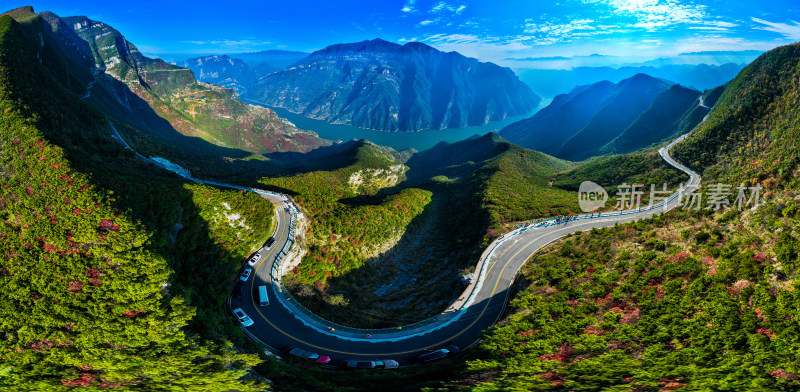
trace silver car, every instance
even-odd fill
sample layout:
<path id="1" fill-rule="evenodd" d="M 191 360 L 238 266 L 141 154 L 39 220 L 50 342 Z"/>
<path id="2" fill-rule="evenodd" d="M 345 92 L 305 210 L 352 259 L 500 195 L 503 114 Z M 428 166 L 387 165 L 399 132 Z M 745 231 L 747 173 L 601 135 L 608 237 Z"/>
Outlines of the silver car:
<path id="1" fill-rule="evenodd" d="M 249 261 L 249 265 L 254 266 L 255 266 L 257 262 L 262 258 L 261 254 L 258 254 L 258 253 L 252 257 Z"/>
<path id="2" fill-rule="evenodd" d="M 393 369 L 397 368 L 399 367 L 399 363 L 397 361 L 389 359 L 385 359 L 387 360 L 381 360 L 375 361 L 375 364 L 376 368 Z"/>

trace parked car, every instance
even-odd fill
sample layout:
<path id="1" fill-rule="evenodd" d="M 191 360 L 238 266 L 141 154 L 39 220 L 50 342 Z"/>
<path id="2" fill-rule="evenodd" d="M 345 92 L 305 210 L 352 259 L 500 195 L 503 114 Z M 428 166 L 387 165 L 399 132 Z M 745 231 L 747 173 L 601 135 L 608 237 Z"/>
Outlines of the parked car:
<path id="1" fill-rule="evenodd" d="M 248 280 L 248 279 L 252 273 L 253 270 L 250 268 L 245 268 L 240 276 L 240 280 L 244 282 Z"/>
<path id="2" fill-rule="evenodd" d="M 375 364 L 376 368 L 393 369 L 397 368 L 399 367 L 399 363 L 397 361 L 389 359 L 385 359 L 387 360 L 383 360 L 375 361 Z"/>
<path id="3" fill-rule="evenodd" d="M 331 358 L 328 356 L 324 355 L 320 355 L 318 359 L 315 362 L 319 364 L 325 364 L 329 362 Z"/>
<path id="4" fill-rule="evenodd" d="M 449 354 L 449 350 L 443 348 L 441 349 L 433 350 L 429 350 L 422 354 L 417 357 L 418 360 L 422 362 L 428 362 L 442 358 Z"/>
<path id="5" fill-rule="evenodd" d="M 262 255 L 259 253 L 258 253 L 252 257 L 249 261 L 249 265 L 254 266 L 255 266 L 257 262 L 261 259 Z"/>
<path id="6" fill-rule="evenodd" d="M 244 283 L 242 281 L 238 281 L 235 285 L 233 291 L 233 293 L 235 297 L 240 299 L 242 298 L 243 290 Z"/>
<path id="7" fill-rule="evenodd" d="M 342 367 L 361 369 L 371 369 L 376 367 L 376 363 L 373 361 L 350 360 L 349 360 L 340 362 Z"/>
<path id="8" fill-rule="evenodd" d="M 274 245 L 276 241 L 274 237 L 270 237 L 265 244 L 263 248 L 264 250 L 268 250 Z"/>
<path id="9" fill-rule="evenodd" d="M 318 360 L 320 357 L 320 355 L 312 352 L 297 348 L 292 348 L 287 351 L 288 354 L 299 357 L 311 360 Z"/>
<path id="10" fill-rule="evenodd" d="M 243 327 L 248 327 L 254 324 L 254 323 L 244 311 L 240 308 L 237 308 L 233 310 L 234 317 L 235 316 L 236 317 Z"/>
<path id="11" fill-rule="evenodd" d="M 453 355 L 458 353 L 459 351 L 460 353 L 460 348 L 452 343 L 445 347 L 449 352 L 448 355 Z"/>

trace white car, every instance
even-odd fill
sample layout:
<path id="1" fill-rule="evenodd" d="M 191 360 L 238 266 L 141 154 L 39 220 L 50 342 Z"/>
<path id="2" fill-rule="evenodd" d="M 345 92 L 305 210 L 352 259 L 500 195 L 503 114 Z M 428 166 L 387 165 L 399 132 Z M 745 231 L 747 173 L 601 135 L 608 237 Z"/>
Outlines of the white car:
<path id="1" fill-rule="evenodd" d="M 247 281 L 250 276 L 251 275 L 253 270 L 250 268 L 245 268 L 240 277 L 240 280 L 243 281 Z"/>
<path id="2" fill-rule="evenodd" d="M 252 266 L 255 266 L 257 262 L 262 258 L 261 254 L 257 254 L 251 258 L 248 263 Z"/>
<path id="3" fill-rule="evenodd" d="M 237 308 L 233 310 L 234 317 L 235 316 L 236 317 L 243 327 L 248 327 L 254 324 L 254 323 L 244 311 L 240 308 Z"/>

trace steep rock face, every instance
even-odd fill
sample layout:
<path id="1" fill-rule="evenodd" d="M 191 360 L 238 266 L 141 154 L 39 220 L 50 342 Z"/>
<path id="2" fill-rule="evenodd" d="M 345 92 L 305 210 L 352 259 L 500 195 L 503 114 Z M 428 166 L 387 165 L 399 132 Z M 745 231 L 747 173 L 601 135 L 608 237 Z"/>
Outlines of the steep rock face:
<path id="1" fill-rule="evenodd" d="M 177 132 L 183 135 L 199 137 L 216 145 L 260 153 L 287 151 L 306 151 L 329 143 L 310 131 L 299 130 L 291 123 L 277 116 L 272 110 L 247 104 L 239 100 L 233 90 L 197 81 L 191 70 L 169 64 L 161 60 L 147 58 L 119 32 L 103 22 L 94 21 L 83 16 L 60 18 L 50 13 L 48 20 L 55 34 L 74 48 L 72 57 L 90 56 L 94 77 L 88 84 L 84 98 L 108 115 L 147 133 L 164 138 Z"/>
<path id="2" fill-rule="evenodd" d="M 334 123 L 345 123 L 364 128 L 392 131 L 413 131 L 427 129 L 457 128 L 472 125 L 482 125 L 488 122 L 527 113 L 537 106 L 540 99 L 509 69 L 471 59 L 454 52 L 444 53 L 422 43 L 411 43 L 400 45 L 378 39 L 358 43 L 333 45 L 316 52 L 291 67 L 262 77 L 247 93 L 247 97 L 271 106 L 283 107 L 293 112 Z"/>

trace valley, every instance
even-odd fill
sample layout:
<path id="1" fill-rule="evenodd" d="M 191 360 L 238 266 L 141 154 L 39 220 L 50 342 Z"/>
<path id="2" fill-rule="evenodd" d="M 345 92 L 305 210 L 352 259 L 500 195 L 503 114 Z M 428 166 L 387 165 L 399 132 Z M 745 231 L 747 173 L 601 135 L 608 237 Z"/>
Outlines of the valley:
<path id="1" fill-rule="evenodd" d="M 465 31 L 485 22 L 471 17 L 479 5 L 408 1 L 391 24 L 376 11 L 374 24 L 343 22 L 348 4 L 322 5 L 287 20 L 297 4 L 247 5 L 235 26 L 221 14 L 205 27 L 211 34 L 224 26 L 233 33 L 223 40 L 192 29 L 210 11 L 198 6 L 167 27 L 155 13 L 147 30 L 132 17 L 142 6 L 132 4 L 125 17 L 110 3 L 110 18 L 126 35 L 98 17 L 63 16 L 25 6 L 0 14 L 0 275 L 4 287 L 0 309 L 0 390 L 372 391 L 793 390 L 800 388 L 800 280 L 800 196 L 797 179 L 800 169 L 800 43 L 773 38 L 785 28 L 768 14 L 745 18 L 759 28 L 704 18 L 717 6 L 698 7 L 687 31 L 710 42 L 718 32 L 760 34 L 764 40 L 701 51 L 660 47 L 680 24 L 648 33 L 662 38 L 638 43 L 636 56 L 620 56 L 627 44 L 584 38 L 591 35 L 618 36 L 614 26 L 596 27 L 600 14 L 562 27 L 524 19 L 526 39 L 431 33 L 437 30 Z M 170 53 L 151 44 L 172 45 L 161 31 L 186 30 L 181 60 L 173 64 L 139 51 Z M 535 8 L 543 20 L 568 5 L 531 5 L 513 10 L 495 3 L 508 21 Z M 521 71 L 506 64 L 571 63 L 573 69 Z M 606 55 L 582 55 L 572 42 L 617 49 Z M 591 2 L 576 6 L 582 12 L 621 5 Z M 528 84 L 559 92 L 541 98 Z M 650 3 L 623 11 L 629 18 L 648 8 Z M 619 57 L 639 61 L 605 68 Z M 635 32 L 644 25 L 615 20 Z M 696 64 L 698 58 L 712 58 L 718 65 Z M 555 47 L 572 56 L 547 55 Z M 363 38 L 378 33 L 393 40 Z"/>

